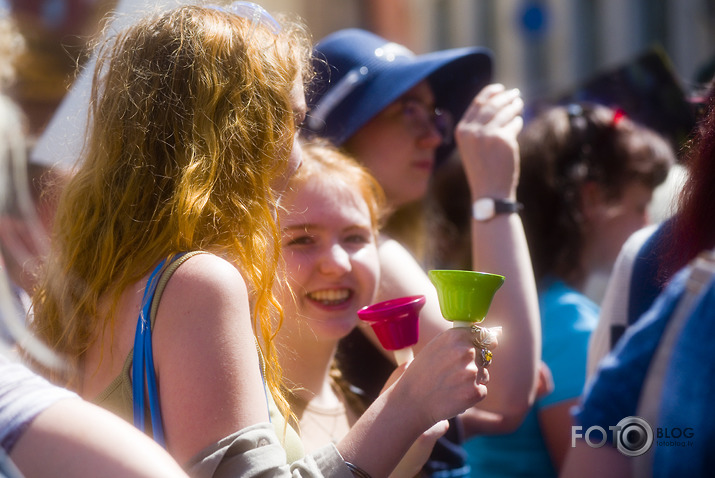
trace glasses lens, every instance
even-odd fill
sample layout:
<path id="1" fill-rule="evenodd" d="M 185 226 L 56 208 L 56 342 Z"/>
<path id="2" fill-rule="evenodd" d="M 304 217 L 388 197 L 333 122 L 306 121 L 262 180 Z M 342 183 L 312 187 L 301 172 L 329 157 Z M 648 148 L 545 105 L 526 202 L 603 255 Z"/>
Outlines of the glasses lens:
<path id="1" fill-rule="evenodd" d="M 436 108 L 434 112 L 433 120 L 435 128 L 438 130 L 442 137 L 444 145 L 449 145 L 453 142 L 454 119 L 452 115 L 449 111 Z"/>
<path id="2" fill-rule="evenodd" d="M 410 128 L 421 135 L 434 128 L 442 138 L 443 144 L 451 145 L 453 135 L 454 122 L 452 116 L 448 111 L 437 108 L 433 110 L 423 102 L 415 99 L 407 99 L 403 101 L 402 108 L 403 115 Z"/>

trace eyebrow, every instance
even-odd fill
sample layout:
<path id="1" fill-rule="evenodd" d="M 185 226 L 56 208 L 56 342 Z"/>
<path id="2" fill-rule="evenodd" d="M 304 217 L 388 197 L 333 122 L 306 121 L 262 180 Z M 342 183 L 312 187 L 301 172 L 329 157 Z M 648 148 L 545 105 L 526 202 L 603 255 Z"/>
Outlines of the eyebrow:
<path id="1" fill-rule="evenodd" d="M 283 228 L 283 232 L 302 231 L 306 231 L 312 229 L 323 229 L 326 227 L 321 225 L 312 223 L 306 223 L 302 224 L 289 225 Z M 341 229 L 341 232 L 356 230 L 372 230 L 372 226 L 368 223 L 369 224 L 353 224 L 345 228 Z"/>
<path id="2" fill-rule="evenodd" d="M 314 224 L 308 223 L 304 224 L 299 224 L 287 226 L 283 228 L 284 233 L 285 232 L 297 230 L 307 230 L 313 228 L 318 228 L 318 226 Z"/>

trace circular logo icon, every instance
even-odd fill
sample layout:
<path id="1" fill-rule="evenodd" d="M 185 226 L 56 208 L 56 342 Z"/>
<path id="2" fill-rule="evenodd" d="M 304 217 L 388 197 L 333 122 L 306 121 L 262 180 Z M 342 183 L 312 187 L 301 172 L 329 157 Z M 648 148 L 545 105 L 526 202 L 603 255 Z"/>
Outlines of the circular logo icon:
<path id="1" fill-rule="evenodd" d="M 628 416 L 619 421 L 615 440 L 617 448 L 623 455 L 634 457 L 639 456 L 647 452 L 652 446 L 654 437 L 652 428 L 643 418 L 634 416 Z"/>

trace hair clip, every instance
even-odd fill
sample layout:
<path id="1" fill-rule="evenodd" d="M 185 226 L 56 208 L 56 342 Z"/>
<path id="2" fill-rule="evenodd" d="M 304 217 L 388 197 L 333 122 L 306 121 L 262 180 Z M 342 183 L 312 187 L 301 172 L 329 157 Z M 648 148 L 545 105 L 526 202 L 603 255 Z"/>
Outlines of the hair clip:
<path id="1" fill-rule="evenodd" d="M 617 126 L 623 118 L 627 116 L 625 112 L 625 111 L 620 108 L 615 108 L 614 113 L 612 120 L 612 126 Z"/>
<path id="2" fill-rule="evenodd" d="M 577 128 L 582 131 L 586 130 L 588 123 L 583 107 L 577 103 L 571 103 L 566 106 L 566 110 L 568 115 L 569 122 L 572 128 Z"/>
<path id="3" fill-rule="evenodd" d="M 583 109 L 581 105 L 577 103 L 571 103 L 566 106 L 567 114 L 572 118 L 576 117 L 583 116 Z"/>

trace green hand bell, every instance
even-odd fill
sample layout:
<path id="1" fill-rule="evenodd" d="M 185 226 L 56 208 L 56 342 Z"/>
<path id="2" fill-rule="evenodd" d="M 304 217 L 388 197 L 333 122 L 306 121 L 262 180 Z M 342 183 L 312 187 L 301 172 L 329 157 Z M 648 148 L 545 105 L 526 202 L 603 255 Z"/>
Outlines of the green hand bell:
<path id="1" fill-rule="evenodd" d="M 505 280 L 504 276 L 480 272 L 457 270 L 430 270 L 428 274 L 437 291 L 441 312 L 445 319 L 452 321 L 454 327 L 468 327 L 475 323 L 481 322 L 486 316 L 495 293 L 502 285 Z"/>

